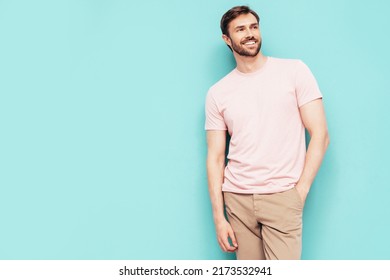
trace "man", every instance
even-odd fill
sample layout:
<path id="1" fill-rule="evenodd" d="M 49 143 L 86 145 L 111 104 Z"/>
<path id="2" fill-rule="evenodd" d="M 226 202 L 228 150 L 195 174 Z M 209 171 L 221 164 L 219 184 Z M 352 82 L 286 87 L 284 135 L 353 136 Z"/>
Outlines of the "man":
<path id="1" fill-rule="evenodd" d="M 329 141 L 321 94 L 314 77 L 306 65 L 299 60 L 281 59 L 264 56 L 260 50 L 262 41 L 259 26 L 259 16 L 247 6 L 237 6 L 226 12 L 221 20 L 222 38 L 233 53 L 237 67 L 209 89 L 206 100 L 206 123 L 208 152 L 207 159 L 207 166 L 209 189 L 218 242 L 224 252 L 236 252 L 237 259 L 301 259 L 302 213 L 305 200 L 326 151 Z M 225 167 L 225 153 L 227 132 L 231 137 L 229 147 L 228 162 Z M 306 152 L 305 137 L 305 127 L 310 135 L 310 141 Z M 225 218 L 224 207 L 225 205 L 229 223 Z"/>

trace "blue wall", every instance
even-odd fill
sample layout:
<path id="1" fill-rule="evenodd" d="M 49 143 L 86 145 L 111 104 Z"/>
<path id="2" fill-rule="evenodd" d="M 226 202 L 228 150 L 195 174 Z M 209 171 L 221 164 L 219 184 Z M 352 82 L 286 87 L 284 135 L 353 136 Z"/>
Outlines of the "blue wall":
<path id="1" fill-rule="evenodd" d="M 389 81 L 390 49 L 388 12 L 390 5 L 381 0 L 283 1 L 181 1 L 177 0 L 119 1 L 74 0 L 64 1 L 0 1 L 0 232 L 0 259 L 228 259 L 234 257 L 221 252 L 216 241 L 207 189 L 205 166 L 206 150 L 204 124 L 204 97 L 209 87 L 234 67 L 234 61 L 229 50 L 223 43 L 218 25 L 221 15 L 233 5 L 248 4 L 260 13 L 264 53 L 271 56 L 302 59 L 309 65 L 317 78 L 324 97 L 331 138 L 331 145 L 307 201 L 304 218 L 304 259 L 390 259 L 389 158 L 390 117 L 388 111 L 390 99 Z"/>

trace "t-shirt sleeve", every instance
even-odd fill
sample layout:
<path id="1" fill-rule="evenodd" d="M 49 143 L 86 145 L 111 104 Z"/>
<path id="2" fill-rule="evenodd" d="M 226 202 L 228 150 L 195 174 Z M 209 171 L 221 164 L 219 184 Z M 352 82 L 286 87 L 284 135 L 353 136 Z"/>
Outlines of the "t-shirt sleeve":
<path id="1" fill-rule="evenodd" d="M 209 91 L 206 98 L 205 107 L 206 120 L 205 121 L 205 130 L 227 130 L 227 128 L 223 117 L 221 113 L 218 108 L 217 104 L 210 91 Z"/>
<path id="2" fill-rule="evenodd" d="M 296 76 L 296 93 L 298 105 L 300 107 L 311 101 L 316 99 L 323 98 L 319 88 L 316 80 L 314 76 L 306 64 L 301 61 L 300 60 L 297 67 Z"/>

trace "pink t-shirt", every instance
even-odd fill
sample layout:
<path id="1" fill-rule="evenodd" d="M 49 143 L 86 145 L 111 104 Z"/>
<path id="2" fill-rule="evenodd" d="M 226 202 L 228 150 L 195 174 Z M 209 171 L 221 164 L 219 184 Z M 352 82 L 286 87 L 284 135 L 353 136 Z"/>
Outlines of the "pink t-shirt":
<path id="1" fill-rule="evenodd" d="M 315 79 L 308 67 L 301 60 L 283 59 L 269 57 L 263 67 L 253 73 L 243 73 L 235 69 L 210 88 L 206 98 L 206 130 L 227 130 L 231 137 L 228 156 L 228 163 L 225 169 L 222 190 L 227 192 L 244 193 L 272 193 L 281 192 L 294 187 L 300 177 L 303 169 L 306 151 L 305 138 L 305 130 L 300 115 L 299 107 L 322 96 Z"/>

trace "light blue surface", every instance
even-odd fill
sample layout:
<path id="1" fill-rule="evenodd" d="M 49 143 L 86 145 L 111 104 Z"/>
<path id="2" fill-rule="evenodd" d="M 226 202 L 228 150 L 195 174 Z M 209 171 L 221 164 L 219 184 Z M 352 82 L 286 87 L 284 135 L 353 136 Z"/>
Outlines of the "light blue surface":
<path id="1" fill-rule="evenodd" d="M 159 0 L 137 1 L 48 1 L 0 1 L 0 221 L 0 259 L 224 259 L 234 257 L 221 252 L 216 241 L 207 189 L 205 166 L 204 98 L 209 87 L 234 67 L 234 61 L 229 50 L 222 41 L 219 26 L 220 17 L 228 9 L 237 4 L 248 4 L 260 14 L 264 53 L 271 56 L 301 59 L 307 63 L 317 78 L 324 97 L 331 139 L 329 150 L 307 201 L 304 218 L 303 259 L 390 259 L 389 157 L 390 119 L 389 113 L 390 91 L 389 87 L 390 43 L 388 32 L 390 25 L 388 14 L 390 4 L 385 1 L 308 1 L 197 1 Z"/>

